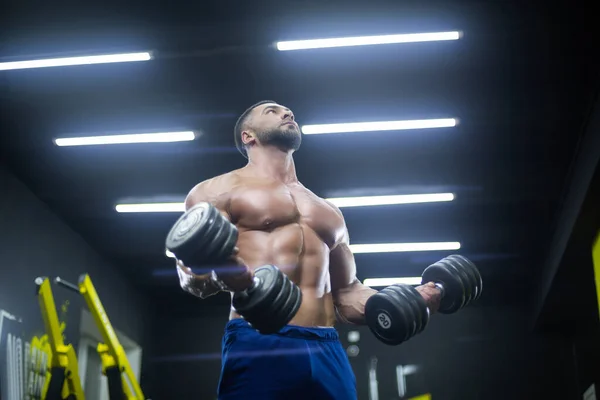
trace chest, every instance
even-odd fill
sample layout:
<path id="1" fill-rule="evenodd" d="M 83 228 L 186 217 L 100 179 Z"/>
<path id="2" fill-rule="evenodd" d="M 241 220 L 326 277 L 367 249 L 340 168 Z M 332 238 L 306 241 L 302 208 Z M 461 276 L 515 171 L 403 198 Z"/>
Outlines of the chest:
<path id="1" fill-rule="evenodd" d="M 291 187 L 279 184 L 261 184 L 241 187 L 231 194 L 230 211 L 233 222 L 240 228 L 249 230 L 274 231 L 280 227 L 292 224 L 301 224 L 311 229 L 326 243 L 331 247 L 338 241 L 345 231 L 345 227 L 343 219 L 331 205 L 308 190 L 301 186 Z"/>

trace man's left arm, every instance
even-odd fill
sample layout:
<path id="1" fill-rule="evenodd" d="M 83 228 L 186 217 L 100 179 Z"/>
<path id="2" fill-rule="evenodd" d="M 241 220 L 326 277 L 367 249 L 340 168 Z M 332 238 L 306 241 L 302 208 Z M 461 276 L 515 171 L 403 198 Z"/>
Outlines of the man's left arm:
<path id="1" fill-rule="evenodd" d="M 356 275 L 356 264 L 354 256 L 350 248 L 348 231 L 344 223 L 344 235 L 334 248 L 330 251 L 329 266 L 332 296 L 338 317 L 342 322 L 359 325 L 365 324 L 365 306 L 368 299 L 378 291 L 363 284 L 359 281 Z M 435 313 L 439 307 L 441 299 L 441 293 L 433 282 L 427 282 L 415 288 L 425 300 L 431 314 Z M 333 207 L 343 220 L 343 216 L 340 210 L 334 204 L 328 203 Z"/>
<path id="2" fill-rule="evenodd" d="M 350 251 L 348 236 L 346 231 L 345 238 L 332 249 L 330 253 L 329 266 L 332 294 L 334 303 L 338 316 L 343 322 L 360 325 L 365 324 L 364 312 L 366 303 L 369 297 L 378 292 L 377 291 L 361 283 L 356 276 L 356 265 L 353 253 Z"/>
<path id="3" fill-rule="evenodd" d="M 367 286 L 361 283 L 356 276 L 356 265 L 354 256 L 349 247 L 348 235 L 346 234 L 344 240 L 339 243 L 330 253 L 329 267 L 331 280 L 331 287 L 333 299 L 339 319 L 343 322 L 353 324 L 361 325 L 365 324 L 365 305 L 368 299 L 378 291 Z M 441 293 L 432 281 L 414 288 L 420 293 L 428 307 L 430 314 L 436 313 L 441 301 Z"/>

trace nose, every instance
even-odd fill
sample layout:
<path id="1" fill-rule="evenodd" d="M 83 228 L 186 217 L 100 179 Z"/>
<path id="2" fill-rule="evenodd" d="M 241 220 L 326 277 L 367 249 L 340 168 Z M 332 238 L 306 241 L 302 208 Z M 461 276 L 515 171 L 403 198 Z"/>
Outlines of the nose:
<path id="1" fill-rule="evenodd" d="M 283 117 L 284 120 L 288 119 L 292 121 L 294 120 L 294 116 L 292 112 L 290 111 L 286 111 L 288 112 L 284 112 Z"/>

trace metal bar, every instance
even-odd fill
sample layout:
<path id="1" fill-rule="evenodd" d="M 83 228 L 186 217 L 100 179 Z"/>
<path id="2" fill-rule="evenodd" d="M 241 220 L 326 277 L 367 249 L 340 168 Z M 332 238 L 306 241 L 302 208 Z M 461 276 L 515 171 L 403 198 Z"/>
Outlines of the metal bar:
<path id="1" fill-rule="evenodd" d="M 54 281 L 57 284 L 75 292 L 80 293 L 79 287 L 76 285 L 67 281 L 66 281 L 59 277 L 56 277 Z"/>

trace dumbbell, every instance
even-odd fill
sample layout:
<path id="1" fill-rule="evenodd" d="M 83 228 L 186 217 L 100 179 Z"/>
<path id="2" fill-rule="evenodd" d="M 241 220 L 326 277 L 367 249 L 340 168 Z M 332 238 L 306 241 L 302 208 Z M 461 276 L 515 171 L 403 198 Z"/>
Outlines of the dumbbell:
<path id="1" fill-rule="evenodd" d="M 236 227 L 221 215 L 218 209 L 209 203 L 201 202 L 186 211 L 173 225 L 166 238 L 166 249 L 190 268 L 201 266 L 205 268 L 209 266 L 214 266 L 215 273 L 219 275 L 219 267 L 224 268 L 227 262 L 233 254 L 238 238 L 238 231 Z M 300 307 L 302 296 L 300 289 L 282 272 L 276 266 L 266 265 L 255 270 L 252 284 L 243 291 L 236 291 L 233 295 L 232 304 L 236 311 L 256 329 L 262 333 L 275 333 L 285 326 L 295 315 Z"/>
<path id="2" fill-rule="evenodd" d="M 424 330 L 429 321 L 430 313 L 425 301 L 419 292 L 412 286 L 396 284 L 383 289 L 369 298 L 365 306 L 365 316 L 367 324 L 374 335 L 385 344 L 392 345 L 398 345 Z M 427 267 L 422 274 L 422 284 L 433 282 L 440 291 L 442 298 L 438 312 L 445 314 L 452 314 L 463 308 L 479 298 L 482 292 L 482 280 L 479 271 L 471 261 L 461 255 L 451 255 Z"/>

